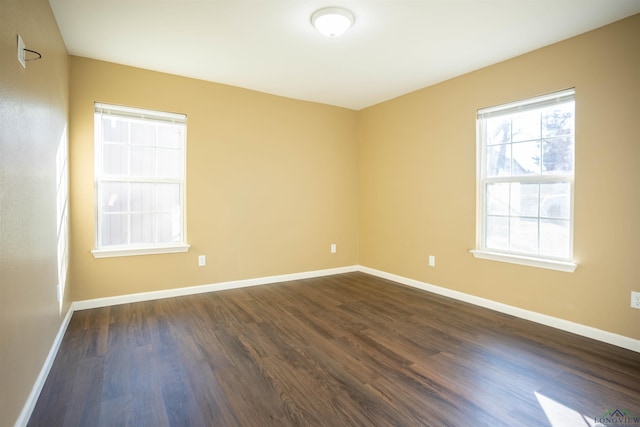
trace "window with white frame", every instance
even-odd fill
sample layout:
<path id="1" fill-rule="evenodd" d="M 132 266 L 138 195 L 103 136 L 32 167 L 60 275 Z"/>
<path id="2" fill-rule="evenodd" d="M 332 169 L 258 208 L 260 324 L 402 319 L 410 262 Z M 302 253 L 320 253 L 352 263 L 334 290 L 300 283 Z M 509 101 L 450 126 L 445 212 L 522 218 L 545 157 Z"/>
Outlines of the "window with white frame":
<path id="1" fill-rule="evenodd" d="M 477 257 L 566 271 L 574 271 L 576 266 L 573 261 L 573 212 L 575 129 L 575 91 L 571 89 L 522 101 L 479 110 L 477 114 L 478 175 L 477 246 L 473 253 Z"/>
<path id="2" fill-rule="evenodd" d="M 134 255 L 186 251 L 190 247 L 186 243 L 185 214 L 185 175 L 186 115 L 96 103 L 94 116 L 95 138 L 96 223 L 96 248 L 92 251 L 95 257 Z"/>

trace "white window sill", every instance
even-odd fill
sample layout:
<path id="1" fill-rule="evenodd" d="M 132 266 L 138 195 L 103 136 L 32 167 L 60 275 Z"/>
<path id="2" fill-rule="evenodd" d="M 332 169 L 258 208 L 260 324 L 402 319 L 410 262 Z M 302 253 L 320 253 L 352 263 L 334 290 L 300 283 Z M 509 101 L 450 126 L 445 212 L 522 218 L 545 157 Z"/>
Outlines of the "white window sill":
<path id="1" fill-rule="evenodd" d="M 532 257 L 508 254 L 476 249 L 469 251 L 477 258 L 498 261 L 522 265 L 548 269 L 573 273 L 578 265 L 572 262 L 547 259 Z"/>
<path id="2" fill-rule="evenodd" d="M 181 243 L 180 244 L 176 244 L 157 246 L 124 247 L 107 248 L 95 249 L 91 251 L 95 259 L 96 258 L 120 257 L 129 256 L 147 255 L 160 254 L 175 253 L 188 252 L 190 245 Z"/>

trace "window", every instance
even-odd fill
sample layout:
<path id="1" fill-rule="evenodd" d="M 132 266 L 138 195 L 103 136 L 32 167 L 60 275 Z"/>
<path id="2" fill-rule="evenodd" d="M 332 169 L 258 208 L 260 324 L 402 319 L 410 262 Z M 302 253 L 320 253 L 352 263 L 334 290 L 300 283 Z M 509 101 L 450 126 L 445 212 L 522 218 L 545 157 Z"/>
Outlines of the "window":
<path id="1" fill-rule="evenodd" d="M 573 210 L 575 127 L 575 93 L 573 89 L 518 102 L 479 110 L 477 114 L 478 180 L 477 246 L 473 253 L 477 257 L 573 272 L 576 266 L 573 262 Z"/>
<path id="2" fill-rule="evenodd" d="M 96 211 L 96 249 L 92 251 L 95 257 L 120 256 L 187 251 L 185 223 L 185 175 L 186 115 L 136 109 L 96 103 L 94 117 L 95 137 Z"/>

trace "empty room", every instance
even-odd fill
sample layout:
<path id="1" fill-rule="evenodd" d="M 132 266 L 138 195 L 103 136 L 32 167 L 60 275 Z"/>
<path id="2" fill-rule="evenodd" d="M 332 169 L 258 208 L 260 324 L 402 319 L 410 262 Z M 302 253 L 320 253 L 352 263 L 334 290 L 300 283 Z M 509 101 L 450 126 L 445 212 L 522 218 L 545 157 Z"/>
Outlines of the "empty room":
<path id="1" fill-rule="evenodd" d="M 351 1 L 3 0 L 0 4 L 0 291 L 0 426 L 640 426 L 640 190 L 640 0 L 445 0 Z"/>

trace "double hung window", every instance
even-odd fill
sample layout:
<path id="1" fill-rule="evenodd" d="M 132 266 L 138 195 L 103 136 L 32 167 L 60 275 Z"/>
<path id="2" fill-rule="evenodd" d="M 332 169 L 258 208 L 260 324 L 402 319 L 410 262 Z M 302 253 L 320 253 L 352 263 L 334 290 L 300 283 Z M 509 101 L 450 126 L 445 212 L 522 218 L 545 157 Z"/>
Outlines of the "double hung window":
<path id="1" fill-rule="evenodd" d="M 138 109 L 96 103 L 94 116 L 95 138 L 96 222 L 96 248 L 93 252 L 95 257 L 131 255 L 186 251 L 189 247 L 186 243 L 185 216 L 185 173 L 186 115 Z"/>
<path id="2" fill-rule="evenodd" d="M 477 112 L 478 180 L 477 246 L 473 253 L 478 257 L 517 263 L 565 271 L 573 271 L 573 205 L 574 183 L 575 121 L 575 93 L 573 89 L 522 101 L 481 110 Z"/>

